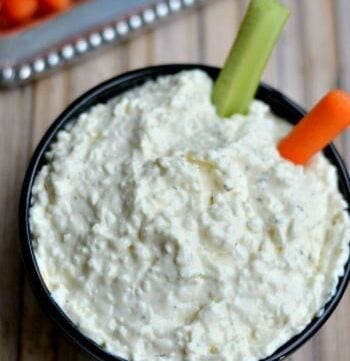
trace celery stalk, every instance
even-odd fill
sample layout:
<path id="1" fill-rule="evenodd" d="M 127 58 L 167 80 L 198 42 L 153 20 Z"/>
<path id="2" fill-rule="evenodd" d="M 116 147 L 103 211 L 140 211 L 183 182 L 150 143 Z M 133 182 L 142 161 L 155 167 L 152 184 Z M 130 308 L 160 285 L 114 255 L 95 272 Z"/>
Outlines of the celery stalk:
<path id="1" fill-rule="evenodd" d="M 224 65 L 214 85 L 212 96 L 212 101 L 215 106 L 219 115 L 224 117 L 228 117 L 236 113 L 246 113 L 258 87 L 261 77 L 271 53 L 288 18 L 290 13 L 287 7 L 276 0 L 251 0 L 245 16 L 242 22 L 237 36 Z"/>

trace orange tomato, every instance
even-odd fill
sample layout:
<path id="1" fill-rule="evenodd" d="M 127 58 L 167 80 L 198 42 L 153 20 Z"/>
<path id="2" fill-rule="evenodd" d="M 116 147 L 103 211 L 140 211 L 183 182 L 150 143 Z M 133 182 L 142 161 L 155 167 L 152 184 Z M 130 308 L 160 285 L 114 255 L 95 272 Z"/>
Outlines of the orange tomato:
<path id="1" fill-rule="evenodd" d="M 71 4 L 71 0 L 40 0 L 40 6 L 41 4 L 43 8 L 48 11 L 60 11 L 64 10 L 70 6 Z"/>
<path id="2" fill-rule="evenodd" d="M 10 20 L 14 22 L 23 22 L 30 19 L 38 9 L 38 0 L 3 0 L 3 11 L 5 16 Z"/>

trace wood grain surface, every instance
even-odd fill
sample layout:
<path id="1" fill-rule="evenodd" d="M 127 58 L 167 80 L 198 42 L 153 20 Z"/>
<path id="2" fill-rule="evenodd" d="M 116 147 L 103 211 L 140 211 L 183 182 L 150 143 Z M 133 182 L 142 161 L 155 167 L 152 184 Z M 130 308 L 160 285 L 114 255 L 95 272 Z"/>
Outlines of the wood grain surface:
<path id="1" fill-rule="evenodd" d="M 84 62 L 23 87 L 0 92 L 0 312 L 0 361 L 83 361 L 89 359 L 64 339 L 60 332 L 56 330 L 40 309 L 29 286 L 20 258 L 17 225 L 17 208 L 22 179 L 31 154 L 43 133 L 65 106 L 84 91 L 106 79 L 128 70 L 153 64 L 177 62 L 198 62 L 216 65 L 222 65 L 247 3 L 242 0 L 210 0 L 193 10 L 170 19 L 122 44 L 110 48 L 105 52 Z M 308 108 L 323 94 L 331 88 L 340 87 L 350 91 L 350 0 L 285 0 L 293 14 L 265 72 L 264 80 L 281 90 L 302 105 Z M 349 361 L 350 349 L 350 294 L 348 290 L 334 314 L 318 334 L 288 360 L 296 361 Z M 350 166 L 350 134 L 347 133 L 335 141 L 339 149 Z"/>

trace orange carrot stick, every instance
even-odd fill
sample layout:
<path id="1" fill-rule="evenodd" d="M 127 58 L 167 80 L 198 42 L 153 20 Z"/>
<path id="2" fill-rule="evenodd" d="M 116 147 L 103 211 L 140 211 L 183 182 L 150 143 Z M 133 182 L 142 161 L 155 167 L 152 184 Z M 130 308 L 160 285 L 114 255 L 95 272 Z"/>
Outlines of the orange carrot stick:
<path id="1" fill-rule="evenodd" d="M 31 18 L 38 8 L 38 0 L 5 0 L 3 4 L 3 10 L 6 17 L 10 20 L 17 22 L 22 22 L 27 20 Z"/>
<path id="2" fill-rule="evenodd" d="M 292 130 L 288 135 L 279 142 L 278 147 L 281 156 L 291 161 L 296 164 L 304 164 L 314 155 L 320 151 L 348 126 L 350 125 L 350 94 L 340 90 L 334 90 L 325 95 L 314 107 Z"/>
<path id="3" fill-rule="evenodd" d="M 64 10 L 70 6 L 71 4 L 71 0 L 40 0 L 40 3 L 45 10 L 50 11 L 60 11 Z"/>

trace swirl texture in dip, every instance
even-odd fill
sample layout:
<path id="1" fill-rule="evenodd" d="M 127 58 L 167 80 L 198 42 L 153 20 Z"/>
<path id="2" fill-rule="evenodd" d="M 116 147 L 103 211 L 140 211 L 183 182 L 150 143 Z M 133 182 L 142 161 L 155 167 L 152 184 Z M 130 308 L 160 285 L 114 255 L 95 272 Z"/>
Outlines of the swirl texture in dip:
<path id="1" fill-rule="evenodd" d="M 345 202 L 337 188 L 336 170 L 320 153 L 306 167 L 296 166 L 281 158 L 276 149 L 276 142 L 289 131 L 290 125 L 273 115 L 266 104 L 254 100 L 247 115 L 234 115 L 231 120 L 218 117 L 210 101 L 212 82 L 202 71 L 188 71 L 149 82 L 91 109 L 60 133 L 47 156 L 48 164 L 41 169 L 34 184 L 30 222 L 38 265 L 45 281 L 55 300 L 81 331 L 112 353 L 134 361 L 156 360 L 181 361 L 254 361 L 267 356 L 307 325 L 333 293 L 348 256 L 349 220 Z"/>

